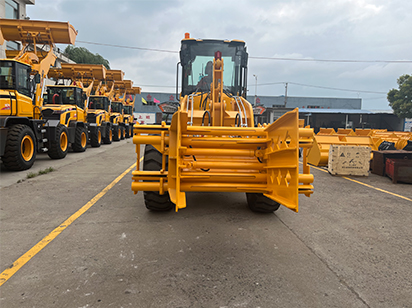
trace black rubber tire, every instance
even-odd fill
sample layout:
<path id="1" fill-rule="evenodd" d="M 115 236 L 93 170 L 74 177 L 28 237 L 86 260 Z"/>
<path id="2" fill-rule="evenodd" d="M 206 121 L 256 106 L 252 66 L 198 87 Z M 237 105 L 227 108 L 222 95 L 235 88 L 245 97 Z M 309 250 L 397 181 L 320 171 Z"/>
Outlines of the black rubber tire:
<path id="1" fill-rule="evenodd" d="M 125 127 L 123 126 L 120 127 L 121 135 L 120 139 L 123 140 L 125 139 Z"/>
<path id="2" fill-rule="evenodd" d="M 102 142 L 101 128 L 99 126 L 95 132 L 91 134 L 90 139 L 90 143 L 92 147 L 100 147 Z"/>
<path id="3" fill-rule="evenodd" d="M 113 127 L 113 141 L 120 141 L 121 135 L 120 126 L 117 126 Z"/>
<path id="4" fill-rule="evenodd" d="M 65 158 L 68 152 L 69 144 L 68 132 L 67 128 L 63 125 L 59 123 L 56 129 L 56 134 L 54 140 L 50 140 L 49 145 L 48 152 L 48 156 L 53 159 L 60 159 Z"/>
<path id="5" fill-rule="evenodd" d="M 268 198 L 262 194 L 260 193 L 246 193 L 246 195 L 248 206 L 253 212 L 267 213 L 271 213 L 277 210 L 280 206 L 280 204 Z"/>
<path id="6" fill-rule="evenodd" d="M 126 135 L 125 133 L 126 136 L 124 137 L 129 138 L 133 137 L 133 126 L 134 125 L 130 124 L 126 126 Z"/>
<path id="7" fill-rule="evenodd" d="M 87 131 L 84 127 L 80 126 L 78 126 L 76 127 L 75 136 L 75 141 L 72 145 L 72 148 L 74 152 L 83 152 L 87 149 L 87 145 L 88 137 Z"/>
<path id="8" fill-rule="evenodd" d="M 129 136 L 132 138 L 134 134 L 133 129 L 133 124 L 130 124 L 129 129 L 130 131 Z"/>
<path id="9" fill-rule="evenodd" d="M 106 144 L 111 144 L 112 142 L 112 132 L 111 127 L 110 125 L 106 125 L 105 132 L 105 137 L 103 139 L 103 143 Z"/>
<path id="10" fill-rule="evenodd" d="M 5 148 L 4 156 L 2 156 L 2 160 L 5 167 L 10 170 L 17 171 L 26 170 L 32 167 L 34 163 L 36 156 L 36 142 L 35 138 L 34 133 L 30 127 L 26 125 L 22 124 L 11 125 L 8 130 L 6 143 Z"/>
<path id="11" fill-rule="evenodd" d="M 159 192 L 151 191 L 144 191 L 144 199 L 146 208 L 152 211 L 169 211 L 174 208 L 174 204 L 170 200 L 169 194 L 170 193 L 166 192 L 162 195 L 159 194 Z M 162 156 L 160 152 L 155 148 L 151 145 L 145 145 L 145 151 L 143 163 L 143 170 L 152 171 L 160 171 L 162 164 Z"/>
<path id="12" fill-rule="evenodd" d="M 130 130 L 129 125 L 126 125 L 125 128 L 125 137 L 126 139 L 130 138 Z"/>

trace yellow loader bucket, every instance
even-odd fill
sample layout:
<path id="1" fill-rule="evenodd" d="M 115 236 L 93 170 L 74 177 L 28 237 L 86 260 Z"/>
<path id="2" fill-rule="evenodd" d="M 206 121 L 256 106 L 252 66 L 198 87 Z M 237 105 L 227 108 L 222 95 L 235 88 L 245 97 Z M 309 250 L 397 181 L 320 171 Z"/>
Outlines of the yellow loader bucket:
<path id="1" fill-rule="evenodd" d="M 319 133 L 318 131 L 317 135 L 336 135 L 336 130 L 335 132 L 334 128 L 320 128 Z"/>
<path id="2" fill-rule="evenodd" d="M 338 135 L 315 135 L 313 145 L 308 151 L 307 158 L 307 162 L 312 165 L 317 166 L 327 166 L 329 157 L 329 149 L 331 145 L 354 146 L 366 146 L 370 147 L 372 151 L 377 150 L 382 140 L 378 138 L 370 136 Z M 372 160 L 372 154 L 371 157 Z"/>
<path id="3" fill-rule="evenodd" d="M 62 73 L 65 78 L 93 78 L 97 80 L 102 80 L 106 78 L 106 69 L 103 65 L 99 64 L 68 64 L 62 63 L 62 69 L 57 71 Z"/>
<path id="4" fill-rule="evenodd" d="M 189 114 L 180 110 L 173 115 L 171 125 L 135 125 L 133 142 L 136 146 L 136 153 L 140 158 L 140 144 L 152 144 L 163 156 L 163 168 L 159 171 L 134 170 L 133 175 L 132 190 L 136 193 L 140 191 L 157 191 L 161 194 L 168 192 L 171 200 L 176 206 L 176 210 L 186 207 L 185 192 L 231 192 L 262 193 L 267 197 L 297 212 L 298 208 L 298 193 L 308 196 L 312 193 L 313 176 L 309 171 L 309 167 L 304 164 L 303 173 L 299 175 L 299 147 L 306 149 L 312 146 L 313 130 L 309 128 L 299 128 L 298 109 L 289 112 L 267 127 L 193 126 L 188 126 Z M 168 158 L 168 171 L 165 165 Z"/>
<path id="5" fill-rule="evenodd" d="M 106 73 L 106 79 L 109 81 L 123 81 L 124 76 L 124 72 L 120 70 L 107 70 Z"/>
<path id="6" fill-rule="evenodd" d="M 0 25 L 1 33 L 0 38 L 0 44 L 4 43 L 1 40 L 20 41 L 24 43 L 53 44 L 59 43 L 64 44 L 74 44 L 77 34 L 77 32 L 72 25 L 67 22 L 38 21 L 34 20 L 8 19 L 0 18 Z"/>

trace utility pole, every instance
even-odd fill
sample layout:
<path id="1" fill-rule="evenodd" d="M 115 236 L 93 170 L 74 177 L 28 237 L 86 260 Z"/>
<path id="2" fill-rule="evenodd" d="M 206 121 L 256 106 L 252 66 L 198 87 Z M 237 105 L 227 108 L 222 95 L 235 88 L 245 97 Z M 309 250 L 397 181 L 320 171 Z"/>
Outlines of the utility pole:
<path id="1" fill-rule="evenodd" d="M 285 86 L 285 97 L 284 106 L 286 109 L 287 100 L 287 96 L 288 84 L 286 81 Z"/>
<path id="2" fill-rule="evenodd" d="M 255 78 L 255 93 L 254 104 L 256 107 L 257 97 L 257 77 L 258 77 L 257 75 L 253 75 Z"/>

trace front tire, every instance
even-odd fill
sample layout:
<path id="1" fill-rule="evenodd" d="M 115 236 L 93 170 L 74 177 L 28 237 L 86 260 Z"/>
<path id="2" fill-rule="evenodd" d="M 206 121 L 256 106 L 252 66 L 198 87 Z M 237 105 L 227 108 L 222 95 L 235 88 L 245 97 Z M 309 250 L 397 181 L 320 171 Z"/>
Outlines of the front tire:
<path id="1" fill-rule="evenodd" d="M 113 136 L 111 127 L 110 125 L 106 125 L 105 132 L 105 137 L 103 139 L 103 143 L 106 144 L 111 144 L 112 142 L 112 136 Z"/>
<path id="2" fill-rule="evenodd" d="M 60 124 L 57 125 L 55 139 L 50 141 L 49 143 L 48 156 L 53 159 L 61 159 L 66 157 L 68 150 L 69 143 L 68 140 L 68 133 L 67 129 L 64 125 Z"/>
<path id="3" fill-rule="evenodd" d="M 147 209 L 153 211 L 169 211 L 175 206 L 170 200 L 169 193 L 165 192 L 162 196 L 159 192 L 153 191 L 144 191 L 144 198 L 145 204 Z M 162 154 L 155 148 L 151 145 L 145 145 L 145 151 L 143 165 L 143 170 L 152 171 L 159 171 L 162 166 Z"/>
<path id="4" fill-rule="evenodd" d="M 268 198 L 262 194 L 260 193 L 246 193 L 247 202 L 250 209 L 254 212 L 267 213 L 271 213 L 277 210 L 280 206 L 280 204 L 273 200 Z"/>
<path id="5" fill-rule="evenodd" d="M 125 127 L 121 126 L 123 127 L 120 127 L 121 134 L 121 138 L 119 139 L 124 140 L 125 138 Z"/>
<path id="6" fill-rule="evenodd" d="M 100 147 L 102 142 L 102 139 L 101 130 L 99 126 L 91 135 L 91 142 L 90 142 L 92 147 Z"/>
<path id="7" fill-rule="evenodd" d="M 133 124 L 130 124 L 127 128 L 127 135 L 126 137 L 128 138 L 133 137 Z"/>
<path id="8" fill-rule="evenodd" d="M 10 127 L 7 134 L 7 138 L 6 142 L 4 155 L 2 158 L 3 163 L 6 168 L 10 170 L 17 171 L 26 170 L 32 167 L 34 163 L 36 156 L 36 145 L 34 133 L 30 127 L 26 125 L 22 124 L 17 124 Z"/>
<path id="9" fill-rule="evenodd" d="M 77 126 L 79 127 L 76 127 L 75 136 L 75 141 L 72 145 L 72 148 L 74 152 L 83 152 L 86 150 L 87 146 L 88 137 L 87 132 L 85 128 L 81 126 Z"/>
<path id="10" fill-rule="evenodd" d="M 121 131 L 119 126 L 115 126 L 114 128 L 113 126 L 113 141 L 120 141 L 121 137 Z"/>

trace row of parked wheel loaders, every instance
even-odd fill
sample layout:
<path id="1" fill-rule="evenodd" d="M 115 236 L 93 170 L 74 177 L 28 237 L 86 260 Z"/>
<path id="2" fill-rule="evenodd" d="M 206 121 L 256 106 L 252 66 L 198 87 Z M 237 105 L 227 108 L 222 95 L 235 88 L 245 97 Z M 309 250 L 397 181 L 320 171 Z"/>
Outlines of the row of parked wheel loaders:
<path id="1" fill-rule="evenodd" d="M 56 56 L 53 52 L 53 48 L 56 43 L 67 44 L 74 44 L 77 32 L 70 23 L 58 22 L 0 19 L 0 45 L 6 40 L 20 41 L 23 48 L 19 51 L 6 51 L 7 59 L 0 59 L 0 156 L 5 167 L 11 170 L 27 170 L 33 165 L 37 152 L 45 152 L 53 159 L 60 159 L 66 156 L 70 146 L 74 152 L 86 151 L 88 143 L 93 147 L 99 147 L 102 142 L 106 144 L 132 136 L 133 110 L 136 94 L 140 93 L 140 88 L 134 87 L 132 81 L 124 79 L 124 73 L 119 70 L 107 70 L 103 65 L 63 64 L 61 68 L 50 68 L 55 64 Z M 45 85 L 48 78 L 56 80 L 54 85 Z M 40 43 L 47 46 L 47 52 L 37 47 Z"/>

